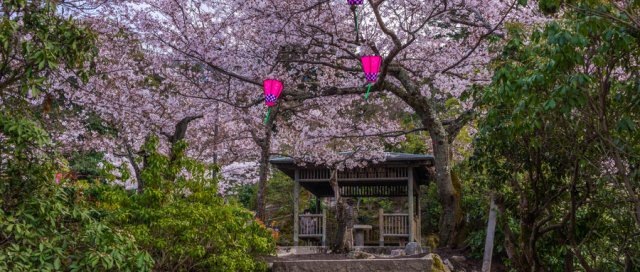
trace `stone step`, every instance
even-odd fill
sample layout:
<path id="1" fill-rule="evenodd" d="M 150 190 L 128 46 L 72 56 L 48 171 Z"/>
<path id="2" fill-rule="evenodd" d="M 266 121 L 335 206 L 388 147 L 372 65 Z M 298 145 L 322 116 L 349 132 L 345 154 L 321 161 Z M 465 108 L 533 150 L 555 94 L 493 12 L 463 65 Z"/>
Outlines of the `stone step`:
<path id="1" fill-rule="evenodd" d="M 331 260 L 301 260 L 279 261 L 273 261 L 272 272 L 396 272 L 432 272 L 433 259 L 429 256 L 421 258 L 404 258 L 382 259 L 353 259 Z"/>

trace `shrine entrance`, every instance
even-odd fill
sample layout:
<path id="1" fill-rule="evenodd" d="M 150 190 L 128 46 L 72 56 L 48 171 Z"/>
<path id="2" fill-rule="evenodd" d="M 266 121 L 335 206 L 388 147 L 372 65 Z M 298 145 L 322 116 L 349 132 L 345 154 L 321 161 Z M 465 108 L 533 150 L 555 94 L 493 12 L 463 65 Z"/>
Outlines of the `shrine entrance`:
<path id="1" fill-rule="evenodd" d="M 370 164 L 366 167 L 338 171 L 337 176 L 341 197 L 350 198 L 381 197 L 399 197 L 406 198 L 408 208 L 401 212 L 386 213 L 380 208 L 378 212 L 376 225 L 354 225 L 354 236 L 357 243 L 363 243 L 357 239 L 364 239 L 363 236 L 377 236 L 379 246 L 385 246 L 385 239 L 394 238 L 400 238 L 408 242 L 416 242 L 420 243 L 421 237 L 420 185 L 426 185 L 432 177 L 432 168 L 434 164 L 434 157 L 430 155 L 424 155 L 400 153 L 386 153 L 386 161 L 375 164 Z M 327 246 L 327 212 L 323 209 L 314 213 L 299 214 L 299 201 L 300 189 L 303 188 L 311 193 L 320 201 L 326 198 L 334 198 L 334 192 L 329 182 L 330 176 L 330 169 L 322 166 L 298 166 L 292 158 L 286 157 L 273 157 L 270 162 L 294 180 L 294 212 L 293 240 L 294 246 L 298 246 L 301 239 L 320 239 L 322 246 Z"/>

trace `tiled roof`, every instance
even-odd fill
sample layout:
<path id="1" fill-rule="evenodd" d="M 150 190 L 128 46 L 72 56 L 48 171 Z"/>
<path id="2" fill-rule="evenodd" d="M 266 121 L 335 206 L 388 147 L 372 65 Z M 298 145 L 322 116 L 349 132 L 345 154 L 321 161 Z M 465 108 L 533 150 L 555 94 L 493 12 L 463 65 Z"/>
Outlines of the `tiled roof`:
<path id="1" fill-rule="evenodd" d="M 434 159 L 433 155 L 416 154 L 404 153 L 390 152 L 386 152 L 386 161 L 433 161 Z M 294 159 L 290 157 L 284 156 L 275 156 L 270 158 L 270 162 L 273 164 L 294 164 Z M 339 154 L 346 156 L 352 154 L 352 152 L 340 152 Z"/>

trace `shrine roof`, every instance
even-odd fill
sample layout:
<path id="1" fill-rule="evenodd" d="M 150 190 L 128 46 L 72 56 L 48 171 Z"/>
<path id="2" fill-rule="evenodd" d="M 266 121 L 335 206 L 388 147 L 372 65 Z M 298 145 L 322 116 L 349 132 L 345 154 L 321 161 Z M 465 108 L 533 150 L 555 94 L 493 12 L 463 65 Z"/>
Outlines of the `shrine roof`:
<path id="1" fill-rule="evenodd" d="M 404 153 L 392 152 L 385 152 L 385 160 L 377 163 L 374 165 L 384 165 L 393 162 L 423 162 L 429 165 L 429 166 L 433 164 L 435 158 L 431 155 L 419 154 Z M 275 156 L 270 158 L 270 163 L 278 165 L 289 164 L 294 164 L 297 162 L 293 158 L 286 156 Z M 354 153 L 353 152 L 339 152 L 339 155 L 348 156 Z"/>

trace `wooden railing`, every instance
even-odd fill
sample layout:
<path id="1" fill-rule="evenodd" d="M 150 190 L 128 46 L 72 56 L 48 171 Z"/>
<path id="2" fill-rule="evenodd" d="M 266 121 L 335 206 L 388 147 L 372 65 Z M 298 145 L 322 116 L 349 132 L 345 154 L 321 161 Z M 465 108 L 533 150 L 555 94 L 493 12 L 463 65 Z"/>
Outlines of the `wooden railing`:
<path id="1" fill-rule="evenodd" d="M 406 180 L 409 176 L 409 169 L 405 167 L 369 167 L 365 168 L 359 168 L 349 169 L 342 171 L 338 171 L 337 177 L 339 181 L 370 180 Z M 304 169 L 299 171 L 299 175 L 298 179 L 301 181 L 322 181 L 330 179 L 331 172 L 327 169 Z"/>
<path id="2" fill-rule="evenodd" d="M 325 219 L 325 213 L 319 214 L 301 214 L 299 222 L 299 232 L 298 237 L 321 237 L 324 241 L 326 233 L 327 223 Z"/>
<path id="3" fill-rule="evenodd" d="M 351 180 L 374 179 L 392 179 L 396 178 L 403 179 L 408 178 L 408 169 L 405 167 L 369 167 L 365 168 L 356 168 L 338 172 L 338 180 Z"/>
<path id="4" fill-rule="evenodd" d="M 391 213 L 385 214 L 381 208 L 379 211 L 379 245 L 384 246 L 385 237 L 396 237 L 407 238 L 407 240 L 419 241 L 419 238 L 415 238 L 419 236 L 420 231 L 418 229 L 419 224 L 417 223 L 418 218 L 411 218 L 408 213 Z M 411 230 L 413 232 L 411 236 L 410 234 Z"/>
<path id="5" fill-rule="evenodd" d="M 323 214 L 302 214 L 298 216 L 300 217 L 299 224 L 299 237 L 322 237 L 323 233 Z"/>
<path id="6" fill-rule="evenodd" d="M 330 177 L 330 170 L 326 169 L 308 169 L 306 170 L 301 170 L 299 173 L 299 179 L 302 180 L 328 180 Z"/>
<path id="7" fill-rule="evenodd" d="M 368 186 L 354 185 L 340 185 L 340 192 L 341 196 L 348 197 L 366 197 L 370 196 L 373 197 L 382 195 L 389 196 L 407 196 L 407 185 L 372 185 Z"/>
<path id="8" fill-rule="evenodd" d="M 385 237 L 393 238 L 391 242 L 397 241 L 397 239 L 406 240 L 413 236 L 415 241 L 419 241 L 418 218 L 414 218 L 411 223 L 413 228 L 409 227 L 410 218 L 408 213 L 389 213 L 385 214 L 383 210 L 379 210 L 379 219 L 378 226 L 375 230 L 365 231 L 365 241 L 371 241 L 374 235 L 378 235 L 379 245 L 384 246 Z M 321 245 L 326 245 L 327 230 L 326 215 L 326 210 L 321 214 L 303 214 L 299 215 L 297 237 L 304 238 L 320 238 Z M 409 234 L 410 229 L 413 229 L 414 236 Z"/>
<path id="9" fill-rule="evenodd" d="M 382 227 L 381 234 L 385 236 L 409 236 L 409 215 L 402 213 L 395 213 L 391 214 L 382 214 L 382 224 L 381 222 Z"/>

